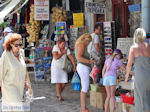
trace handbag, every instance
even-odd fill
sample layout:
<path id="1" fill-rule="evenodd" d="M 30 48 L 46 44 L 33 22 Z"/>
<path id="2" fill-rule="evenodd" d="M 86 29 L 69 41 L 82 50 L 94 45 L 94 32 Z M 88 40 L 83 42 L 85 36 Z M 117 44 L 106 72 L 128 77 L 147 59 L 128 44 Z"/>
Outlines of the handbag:
<path id="1" fill-rule="evenodd" d="M 73 71 L 73 66 L 71 61 L 69 60 L 67 55 L 65 53 L 65 57 L 64 60 L 62 64 L 62 69 L 68 73 Z"/>

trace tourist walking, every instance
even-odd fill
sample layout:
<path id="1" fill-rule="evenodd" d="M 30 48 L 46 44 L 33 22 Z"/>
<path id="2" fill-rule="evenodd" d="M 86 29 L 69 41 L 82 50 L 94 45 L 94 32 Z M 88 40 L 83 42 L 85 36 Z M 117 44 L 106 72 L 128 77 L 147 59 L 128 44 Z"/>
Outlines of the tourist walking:
<path id="1" fill-rule="evenodd" d="M 89 44 L 92 40 L 92 38 L 90 34 L 86 33 L 82 35 L 77 39 L 75 46 L 75 53 L 78 65 L 77 63 L 77 71 L 79 75 L 81 80 L 81 84 L 82 88 L 80 96 L 81 104 L 81 112 L 91 112 L 87 109 L 86 105 L 87 99 L 87 94 L 89 87 L 89 82 L 90 84 L 89 80 L 90 68 L 91 64 L 93 64 L 94 60 L 89 58 L 91 57 L 90 56 L 87 50 L 88 43 Z"/>
<path id="2" fill-rule="evenodd" d="M 8 39 L 11 35 L 12 34 L 12 30 L 8 27 L 6 27 L 3 32 L 3 35 L 0 41 L 0 56 L 1 58 L 3 51 L 4 53 L 4 46 L 3 45 L 6 40 L 8 40 Z"/>
<path id="3" fill-rule="evenodd" d="M 22 102 L 23 100 L 25 85 L 28 86 L 27 89 L 30 88 L 31 91 L 31 86 L 30 82 L 29 77 L 26 71 L 26 65 L 24 59 L 23 49 L 21 49 L 22 45 L 22 39 L 21 35 L 15 33 L 10 36 L 10 37 L 4 44 L 5 51 L 4 51 L 0 60 L 0 84 L 2 91 L 2 103 L 7 103 L 7 104 L 11 103 L 15 104 L 14 103 Z"/>
<path id="4" fill-rule="evenodd" d="M 67 72 L 62 69 L 62 65 L 65 59 L 65 55 L 67 55 L 67 56 L 72 63 L 73 67 L 74 67 L 74 71 L 76 71 L 76 65 L 73 57 L 69 49 L 69 47 L 68 49 L 65 45 L 65 41 L 62 37 L 53 48 L 52 53 L 53 53 L 53 57 L 51 69 L 51 82 L 52 84 L 56 84 L 56 88 L 57 96 L 59 100 L 60 101 L 62 102 L 64 100 L 62 96 L 62 93 L 65 87 L 67 82 L 68 82 L 68 79 Z"/>
<path id="5" fill-rule="evenodd" d="M 107 59 L 106 59 L 102 72 L 103 80 L 103 84 L 105 87 L 107 95 L 107 97 L 105 101 L 105 112 L 108 112 L 109 108 L 110 100 L 112 104 L 112 112 L 115 112 L 115 95 L 116 87 L 117 71 L 118 69 L 123 68 L 125 71 L 124 67 L 125 68 L 121 60 L 120 59 L 122 58 L 122 54 L 121 50 L 117 49 L 115 49 L 113 53 L 112 57 L 111 57 Z"/>
<path id="6" fill-rule="evenodd" d="M 135 105 L 134 112 L 150 112 L 150 47 L 149 45 L 145 43 L 146 33 L 144 29 L 142 28 L 137 28 L 134 34 L 134 45 L 131 46 L 129 53 L 129 57 L 127 67 L 126 73 L 126 77 L 125 81 L 128 82 L 129 73 L 130 73 L 132 67 L 133 61 L 135 66 L 134 87 L 134 101 Z"/>

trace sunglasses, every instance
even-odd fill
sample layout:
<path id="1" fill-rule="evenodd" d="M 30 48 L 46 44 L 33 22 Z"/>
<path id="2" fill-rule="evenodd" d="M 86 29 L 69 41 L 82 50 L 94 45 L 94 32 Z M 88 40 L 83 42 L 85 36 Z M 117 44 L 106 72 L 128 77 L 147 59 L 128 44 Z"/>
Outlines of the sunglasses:
<path id="1" fill-rule="evenodd" d="M 21 48 L 22 44 L 14 44 L 15 47 L 19 47 L 20 46 Z"/>

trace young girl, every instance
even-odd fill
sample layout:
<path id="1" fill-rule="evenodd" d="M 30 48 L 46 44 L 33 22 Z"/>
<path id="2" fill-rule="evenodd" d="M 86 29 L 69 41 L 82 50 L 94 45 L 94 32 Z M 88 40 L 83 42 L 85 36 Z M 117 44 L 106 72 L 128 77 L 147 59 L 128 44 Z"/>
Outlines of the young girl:
<path id="1" fill-rule="evenodd" d="M 115 112 L 115 96 L 116 84 L 117 74 L 117 70 L 123 67 L 124 68 L 122 61 L 120 60 L 122 57 L 122 55 L 121 50 L 117 49 L 115 49 L 113 53 L 112 57 L 108 58 L 105 62 L 105 64 L 102 71 L 103 81 L 103 85 L 105 86 L 107 94 L 107 97 L 105 101 L 105 112 L 108 112 L 109 105 L 110 99 L 112 102 L 112 112 Z"/>

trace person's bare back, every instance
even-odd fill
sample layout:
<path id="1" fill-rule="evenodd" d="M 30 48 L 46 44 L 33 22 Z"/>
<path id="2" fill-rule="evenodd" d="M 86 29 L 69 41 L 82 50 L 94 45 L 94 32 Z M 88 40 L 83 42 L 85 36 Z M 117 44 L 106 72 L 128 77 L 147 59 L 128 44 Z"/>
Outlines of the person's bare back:
<path id="1" fill-rule="evenodd" d="M 134 57 L 143 56 L 150 57 L 150 46 L 148 44 L 144 43 L 140 43 L 140 44 L 133 45 L 131 48 L 133 51 Z"/>

